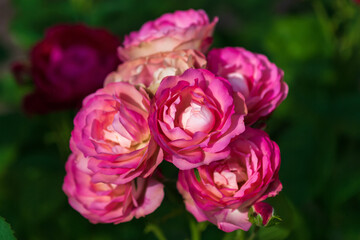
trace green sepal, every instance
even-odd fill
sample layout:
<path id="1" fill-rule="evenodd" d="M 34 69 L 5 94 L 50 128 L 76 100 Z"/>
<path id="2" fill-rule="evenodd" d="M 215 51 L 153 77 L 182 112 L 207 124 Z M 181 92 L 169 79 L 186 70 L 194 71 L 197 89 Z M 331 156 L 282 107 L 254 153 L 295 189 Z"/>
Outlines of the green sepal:
<path id="1" fill-rule="evenodd" d="M 279 216 L 273 215 L 269 220 L 267 224 L 266 223 L 265 227 L 269 227 L 279 224 L 281 221 L 282 223 L 282 220 Z"/>
<path id="2" fill-rule="evenodd" d="M 198 182 L 201 182 L 201 179 L 198 169 L 195 168 L 194 171 L 194 173 Z"/>
<path id="3" fill-rule="evenodd" d="M 263 219 L 261 215 L 256 213 L 255 214 L 253 207 L 251 207 L 248 213 L 249 221 L 253 224 L 257 226 L 261 227 L 263 226 L 262 221 L 263 223 Z"/>

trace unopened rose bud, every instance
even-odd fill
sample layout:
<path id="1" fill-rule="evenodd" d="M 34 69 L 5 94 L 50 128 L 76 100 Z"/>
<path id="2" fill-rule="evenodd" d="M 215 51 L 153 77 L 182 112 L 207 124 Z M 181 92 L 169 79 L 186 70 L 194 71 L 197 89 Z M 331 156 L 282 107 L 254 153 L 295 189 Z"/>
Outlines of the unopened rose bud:
<path id="1" fill-rule="evenodd" d="M 254 204 L 250 210 L 249 213 L 249 218 L 250 222 L 258 226 L 264 226 L 266 227 L 274 225 L 281 221 L 281 218 L 275 215 L 273 207 L 269 204 L 265 202 L 259 202 L 255 204 Z"/>

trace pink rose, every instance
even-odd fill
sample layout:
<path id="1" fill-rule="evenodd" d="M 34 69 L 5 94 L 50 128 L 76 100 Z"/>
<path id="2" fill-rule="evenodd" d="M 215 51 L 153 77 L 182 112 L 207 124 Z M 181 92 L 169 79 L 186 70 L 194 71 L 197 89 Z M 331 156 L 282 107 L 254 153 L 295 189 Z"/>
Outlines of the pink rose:
<path id="1" fill-rule="evenodd" d="M 137 177 L 141 177 L 145 178 L 152 174 L 155 169 L 163 159 L 163 155 L 156 143 L 151 137 L 147 119 L 148 118 L 150 101 L 148 96 L 144 89 L 140 88 L 139 90 L 129 83 L 120 82 L 118 83 L 112 83 L 85 98 L 82 108 L 74 119 L 74 129 L 72 132 L 72 140 L 85 157 L 90 157 L 88 168 L 94 172 L 92 177 L 94 182 L 108 182 L 118 184 L 123 184 L 132 180 Z"/>
<path id="2" fill-rule="evenodd" d="M 248 218 L 248 214 L 250 207 L 254 204 L 262 201 L 269 197 L 277 195 L 282 188 L 278 175 L 280 164 L 280 153 L 279 148 L 275 142 L 271 141 L 266 133 L 260 130 L 247 127 L 245 132 L 239 136 L 230 144 L 231 152 L 229 156 L 223 160 L 214 162 L 209 165 L 190 170 L 180 171 L 177 186 L 179 191 L 183 196 L 187 210 L 193 214 L 198 221 L 203 221 L 207 220 L 218 226 L 219 229 L 228 232 L 240 229 L 247 231 L 251 225 Z"/>
<path id="3" fill-rule="evenodd" d="M 227 47 L 222 49 L 214 49 L 210 51 L 207 58 L 208 62 L 208 69 L 214 73 L 229 80 L 235 92 L 241 92 L 245 99 L 248 110 L 248 114 L 245 118 L 246 125 L 251 125 L 261 118 L 265 117 L 272 113 L 279 104 L 286 98 L 288 91 L 288 86 L 283 80 L 283 71 L 274 64 L 270 62 L 266 56 L 253 53 L 242 48 Z"/>
<path id="4" fill-rule="evenodd" d="M 134 60 L 130 60 L 125 62 L 119 66 L 116 72 L 109 74 L 105 81 L 105 85 L 114 82 L 128 81 L 132 84 L 146 87 L 150 92 L 154 94 L 163 78 L 169 76 L 173 76 L 182 74 L 186 70 L 190 68 L 200 68 L 205 67 L 206 63 L 205 55 L 195 50 L 189 49 L 187 50 L 181 50 L 173 52 L 162 52 L 146 57 L 138 58 Z"/>
<path id="5" fill-rule="evenodd" d="M 145 179 L 137 178 L 128 183 L 118 184 L 98 182 L 96 183 L 91 180 L 93 172 L 87 168 L 88 158 L 84 157 L 81 152 L 77 151 L 71 154 L 66 164 L 66 173 L 63 186 L 63 190 L 68 197 L 70 205 L 77 211 L 92 223 L 118 223 L 130 221 L 134 217 L 139 218 L 151 213 L 159 207 L 164 197 L 163 185 L 155 180 L 150 178 Z"/>
<path id="6" fill-rule="evenodd" d="M 184 170 L 189 169 L 213 162 L 225 158 L 229 153 L 229 144 L 231 139 L 243 132 L 245 128 L 243 120 L 246 113 L 246 108 L 243 101 L 234 102 L 231 86 L 227 80 L 219 77 L 204 69 L 189 69 L 182 74 L 183 75 L 166 77 L 161 83 L 152 102 L 149 118 L 149 126 L 155 140 L 166 153 L 165 159 L 171 162 L 177 167 Z"/>
<path id="7" fill-rule="evenodd" d="M 35 45 L 31 52 L 31 75 L 35 85 L 35 91 L 24 98 L 24 107 L 27 112 L 32 113 L 44 113 L 55 110 L 81 106 L 81 102 L 84 97 L 102 87 L 104 80 L 108 73 L 116 69 L 116 67 L 120 62 L 116 55 L 116 50 L 120 43 L 117 37 L 102 29 L 96 29 L 80 25 L 60 25 L 54 26 L 47 30 L 44 39 Z M 15 74 L 19 76 L 19 70 L 19 66 L 15 70 Z"/>
<path id="8" fill-rule="evenodd" d="M 156 53 L 174 51 L 184 49 L 195 49 L 203 52 L 207 50 L 212 41 L 212 32 L 218 20 L 216 17 L 211 24 L 204 10 L 195 10 L 191 9 L 186 11 L 177 11 L 173 13 L 168 13 L 163 15 L 156 20 L 147 22 L 141 27 L 139 31 L 135 31 L 126 36 L 122 47 L 118 47 L 118 51 L 120 59 L 125 60 L 134 59 L 140 57 L 148 56 Z"/>

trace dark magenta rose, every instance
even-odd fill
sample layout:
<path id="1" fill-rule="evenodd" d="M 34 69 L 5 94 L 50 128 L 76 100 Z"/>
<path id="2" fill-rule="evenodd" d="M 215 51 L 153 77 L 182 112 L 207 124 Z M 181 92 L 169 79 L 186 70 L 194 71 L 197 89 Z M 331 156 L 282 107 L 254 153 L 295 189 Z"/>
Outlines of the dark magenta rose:
<path id="1" fill-rule="evenodd" d="M 47 30 L 44 38 L 34 46 L 31 52 L 31 74 L 35 84 L 35 91 L 24 98 L 24 108 L 29 113 L 44 113 L 55 110 L 69 108 L 81 105 L 82 99 L 102 86 L 107 74 L 115 70 L 119 63 L 116 50 L 120 43 L 117 37 L 102 29 L 96 29 L 80 24 L 74 25 L 60 25 L 54 26 Z"/>

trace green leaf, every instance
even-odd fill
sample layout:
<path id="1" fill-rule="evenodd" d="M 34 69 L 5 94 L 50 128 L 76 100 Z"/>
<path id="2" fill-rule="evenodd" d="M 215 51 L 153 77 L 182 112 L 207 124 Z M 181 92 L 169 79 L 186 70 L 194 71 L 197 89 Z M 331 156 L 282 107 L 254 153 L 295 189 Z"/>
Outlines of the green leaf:
<path id="1" fill-rule="evenodd" d="M 16 239 L 10 226 L 1 216 L 0 218 L 0 240 L 16 240 Z"/>

